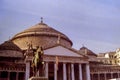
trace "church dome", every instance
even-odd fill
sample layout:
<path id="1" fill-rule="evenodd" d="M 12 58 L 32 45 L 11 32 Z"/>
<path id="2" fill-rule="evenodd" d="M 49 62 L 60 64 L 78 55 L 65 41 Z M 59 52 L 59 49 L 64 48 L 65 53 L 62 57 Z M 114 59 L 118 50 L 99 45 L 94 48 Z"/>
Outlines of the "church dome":
<path id="1" fill-rule="evenodd" d="M 67 36 L 60 32 L 48 26 L 47 24 L 43 23 L 43 21 L 40 22 L 42 23 L 39 23 L 19 33 L 15 35 L 12 39 L 13 42 L 17 45 L 23 50 L 27 49 L 27 45 L 30 43 L 32 43 L 33 47 L 33 48 L 37 46 L 42 46 L 44 48 L 52 47 L 53 46 L 57 44 L 57 43 L 59 39 L 59 44 L 64 45 L 62 46 L 70 47 L 72 46 L 72 42 Z"/>
<path id="2" fill-rule="evenodd" d="M 18 46 L 11 41 L 9 40 L 10 41 L 6 41 L 0 45 L 0 56 L 5 57 L 22 57 L 23 56 L 22 51 Z"/>

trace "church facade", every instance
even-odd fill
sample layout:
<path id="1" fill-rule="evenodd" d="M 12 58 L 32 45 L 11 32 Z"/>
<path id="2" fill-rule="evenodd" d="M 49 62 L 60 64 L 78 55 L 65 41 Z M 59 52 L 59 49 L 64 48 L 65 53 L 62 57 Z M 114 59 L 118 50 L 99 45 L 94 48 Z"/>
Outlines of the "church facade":
<path id="1" fill-rule="evenodd" d="M 120 76 L 120 67 L 117 65 L 105 64 L 99 61 L 99 60 L 96 54 L 87 48 L 83 46 L 80 50 L 75 50 L 77 49 L 72 48 L 72 41 L 64 34 L 50 27 L 41 20 L 41 22 L 17 34 L 10 39 L 11 40 L 6 41 L 0 45 L 0 80 L 27 80 L 31 77 L 33 76 L 33 71 L 31 66 L 32 64 L 32 59 L 33 59 L 36 48 L 38 46 L 42 47 L 44 51 L 43 59 L 44 63 L 44 71 L 43 71 L 45 75 L 44 76 L 50 80 L 106 80 L 114 78 L 119 78 Z"/>

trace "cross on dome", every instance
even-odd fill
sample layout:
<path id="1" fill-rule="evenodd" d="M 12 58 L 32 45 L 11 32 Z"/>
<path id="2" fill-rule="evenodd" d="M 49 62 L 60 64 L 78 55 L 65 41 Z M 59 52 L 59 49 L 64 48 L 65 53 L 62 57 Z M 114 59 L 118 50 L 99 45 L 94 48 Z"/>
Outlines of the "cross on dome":
<path id="1" fill-rule="evenodd" d="M 41 23 L 43 23 L 43 17 L 41 17 Z"/>

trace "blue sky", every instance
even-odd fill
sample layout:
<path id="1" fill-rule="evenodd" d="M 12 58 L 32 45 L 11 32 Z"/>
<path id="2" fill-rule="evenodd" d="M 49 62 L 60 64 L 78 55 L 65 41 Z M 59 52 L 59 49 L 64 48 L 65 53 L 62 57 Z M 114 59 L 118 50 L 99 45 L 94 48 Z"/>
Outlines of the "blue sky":
<path id="1" fill-rule="evenodd" d="M 40 22 L 40 17 L 43 17 L 45 23 L 59 31 L 62 32 L 68 36 L 73 42 L 73 48 L 78 49 L 83 46 L 81 45 L 83 44 L 90 49 L 96 53 L 113 51 L 120 47 L 120 36 L 119 38 L 120 30 L 120 0 L 53 0 L 55 1 L 49 0 L 0 0 L 0 43 L 2 43 L 10 38 L 11 38 L 17 33 L 23 31 L 23 30 L 28 28 L 31 26 L 36 24 Z"/>

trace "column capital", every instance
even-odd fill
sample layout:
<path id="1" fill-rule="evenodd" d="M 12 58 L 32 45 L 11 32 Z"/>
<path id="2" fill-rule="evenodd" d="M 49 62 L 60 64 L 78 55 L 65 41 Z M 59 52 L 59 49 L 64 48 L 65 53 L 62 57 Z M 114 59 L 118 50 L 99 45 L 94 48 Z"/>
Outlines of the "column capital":
<path id="1" fill-rule="evenodd" d="M 89 63 L 86 63 L 86 65 L 89 65 Z"/>
<path id="2" fill-rule="evenodd" d="M 67 64 L 67 62 L 62 62 L 63 64 Z"/>
<path id="3" fill-rule="evenodd" d="M 77 64 L 82 66 L 82 64 L 81 63 Z"/>
<path id="4" fill-rule="evenodd" d="M 49 63 L 49 61 L 44 61 L 45 63 Z"/>
<path id="5" fill-rule="evenodd" d="M 71 63 L 69 64 L 74 65 L 76 63 Z"/>

